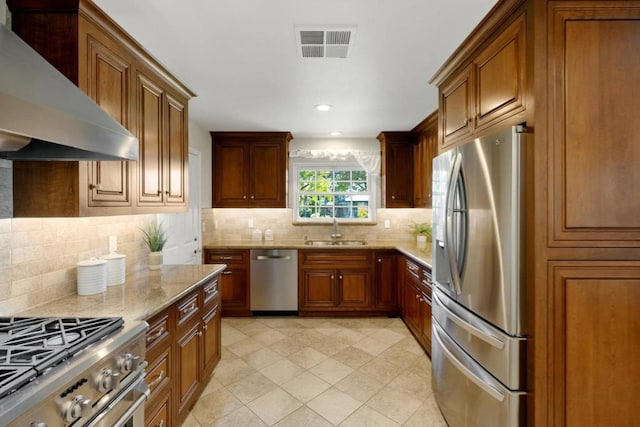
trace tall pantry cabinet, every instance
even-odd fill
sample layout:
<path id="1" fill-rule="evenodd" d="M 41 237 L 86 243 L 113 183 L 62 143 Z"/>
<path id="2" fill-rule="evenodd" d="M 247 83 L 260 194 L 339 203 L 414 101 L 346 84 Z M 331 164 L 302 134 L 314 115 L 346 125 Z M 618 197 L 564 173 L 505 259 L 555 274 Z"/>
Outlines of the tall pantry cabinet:
<path id="1" fill-rule="evenodd" d="M 527 147 L 525 210 L 525 285 L 529 339 L 527 426 L 634 425 L 640 380 L 640 277 L 640 167 L 640 147 L 636 123 L 640 113 L 640 86 L 636 83 L 640 70 L 640 56 L 637 49 L 640 38 L 640 1 L 568 1 L 506 0 L 500 1 L 432 78 L 440 93 L 439 124 L 440 152 L 503 127 L 525 122 L 532 134 Z"/>
<path id="2" fill-rule="evenodd" d="M 134 40 L 89 0 L 60 1 L 46 0 L 6 0 L 12 15 L 12 30 L 17 34 L 140 140 L 139 161 L 14 162 L 14 216 L 81 216 L 183 211 L 187 209 L 188 115 L 187 102 L 194 94 L 166 70 Z"/>

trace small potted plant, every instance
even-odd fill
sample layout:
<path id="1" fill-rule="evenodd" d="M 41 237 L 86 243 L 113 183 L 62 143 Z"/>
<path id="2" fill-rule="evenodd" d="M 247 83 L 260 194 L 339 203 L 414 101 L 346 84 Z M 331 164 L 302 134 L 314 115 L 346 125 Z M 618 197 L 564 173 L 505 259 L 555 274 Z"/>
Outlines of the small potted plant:
<path id="1" fill-rule="evenodd" d="M 145 227 L 141 229 L 144 234 L 144 238 L 143 239 L 149 248 L 151 252 L 149 255 L 149 268 L 152 270 L 157 270 L 161 268 L 162 262 L 162 250 L 167 241 L 166 233 L 162 228 L 161 224 L 155 221 L 147 224 Z"/>
<path id="2" fill-rule="evenodd" d="M 413 233 L 416 237 L 416 241 L 418 246 L 425 246 L 427 242 L 431 242 L 432 236 L 432 227 L 430 223 L 414 223 L 412 227 Z"/>

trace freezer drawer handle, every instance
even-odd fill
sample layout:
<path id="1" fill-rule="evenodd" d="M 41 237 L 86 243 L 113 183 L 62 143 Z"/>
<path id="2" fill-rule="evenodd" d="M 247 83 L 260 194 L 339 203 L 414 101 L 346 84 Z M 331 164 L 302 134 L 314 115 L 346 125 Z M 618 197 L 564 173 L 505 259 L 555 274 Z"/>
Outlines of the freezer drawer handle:
<path id="1" fill-rule="evenodd" d="M 290 256 L 286 256 L 270 255 L 259 255 L 255 258 L 258 260 L 270 260 L 275 259 L 290 260 L 291 258 Z"/>
<path id="2" fill-rule="evenodd" d="M 434 294 L 434 296 L 438 305 L 454 323 L 468 332 L 485 342 L 501 350 L 505 347 L 505 343 L 487 331 L 486 332 L 468 323 L 453 312 L 443 303 L 438 294 Z"/>
<path id="3" fill-rule="evenodd" d="M 450 362 L 455 365 L 458 370 L 487 393 L 500 402 L 504 401 L 505 397 L 500 391 L 485 382 L 463 364 L 449 351 L 440 338 L 440 328 L 434 324 L 434 335 L 443 352 Z"/>

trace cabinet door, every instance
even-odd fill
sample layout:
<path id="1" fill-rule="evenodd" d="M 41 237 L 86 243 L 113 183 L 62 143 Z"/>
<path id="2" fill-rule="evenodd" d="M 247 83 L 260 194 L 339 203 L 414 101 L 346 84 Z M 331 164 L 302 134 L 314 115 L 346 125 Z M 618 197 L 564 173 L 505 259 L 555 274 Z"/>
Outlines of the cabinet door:
<path id="1" fill-rule="evenodd" d="M 369 268 L 364 269 L 341 269 L 337 271 L 337 306 L 341 308 L 356 309 L 366 309 L 371 308 L 371 273 Z"/>
<path id="2" fill-rule="evenodd" d="M 475 128 L 480 129 L 492 125 L 495 121 L 504 119 L 524 109 L 524 92 L 526 48 L 525 43 L 525 16 L 521 15 L 511 24 L 475 59 L 477 96 L 475 123 Z"/>
<path id="3" fill-rule="evenodd" d="M 408 326 L 416 336 L 422 335 L 421 334 L 422 323 L 420 317 L 420 294 L 412 283 L 408 280 L 404 283 L 403 302 L 403 317 Z"/>
<path id="4" fill-rule="evenodd" d="M 167 129 L 165 146 L 164 191 L 164 199 L 165 203 L 172 206 L 183 205 L 187 204 L 188 178 L 188 148 L 186 114 L 186 102 L 182 102 L 175 98 L 168 95 L 166 108 L 167 112 Z"/>
<path id="5" fill-rule="evenodd" d="M 443 141 L 441 149 L 447 147 L 456 141 L 471 135 L 473 112 L 472 106 L 473 92 L 473 77 L 472 72 L 473 68 L 469 66 L 459 74 L 440 88 L 440 105 Z"/>
<path id="6" fill-rule="evenodd" d="M 251 172 L 249 190 L 249 204 L 262 207 L 286 208 L 285 191 L 284 186 L 286 181 L 283 177 L 286 167 L 284 160 L 286 153 L 283 153 L 284 147 L 284 143 L 264 143 L 260 142 L 251 144 L 249 149 L 250 153 L 249 157 L 250 161 L 249 169 Z"/>
<path id="7" fill-rule="evenodd" d="M 248 290 L 247 272 L 246 269 L 236 268 L 230 268 L 221 273 L 220 288 L 222 309 L 225 314 L 235 311 L 246 311 L 250 310 Z"/>
<path id="8" fill-rule="evenodd" d="M 87 34 L 87 59 L 86 88 L 79 82 L 82 89 L 104 110 L 113 118 L 128 129 L 132 129 L 131 110 L 131 69 L 130 60 L 117 52 L 115 46 L 106 46 L 91 36 Z M 88 197 L 88 206 L 131 206 L 132 202 L 131 184 L 131 163 L 127 161 L 93 161 L 91 162 L 82 162 L 80 166 L 88 168 Z"/>
<path id="9" fill-rule="evenodd" d="M 200 364 L 201 340 L 200 323 L 196 323 L 177 340 L 176 351 L 177 368 L 175 373 L 176 379 L 175 387 L 179 422 L 183 419 L 196 396 L 195 394 L 200 385 L 200 379 L 199 370 Z"/>
<path id="10" fill-rule="evenodd" d="M 136 83 L 138 137 L 140 141 L 140 147 L 138 165 L 138 204 L 151 206 L 162 205 L 163 199 L 162 191 L 163 177 L 163 148 L 162 144 L 163 126 L 163 102 L 164 92 L 160 86 L 139 72 Z"/>
<path id="11" fill-rule="evenodd" d="M 397 284 L 398 280 L 397 273 L 397 258 L 395 252 L 376 252 L 375 257 L 375 307 L 379 309 L 395 311 L 397 308 Z"/>
<path id="12" fill-rule="evenodd" d="M 413 144 L 408 137 L 405 141 L 385 141 L 386 185 L 386 208 L 408 208 L 413 207 Z"/>
<path id="13" fill-rule="evenodd" d="M 325 309 L 335 307 L 336 303 L 336 285 L 335 287 L 336 274 L 335 270 L 311 269 L 302 269 L 302 287 L 300 295 L 300 309 Z"/>
<path id="14" fill-rule="evenodd" d="M 549 288 L 547 306 L 555 308 L 548 318 L 547 345 L 549 356 L 549 373 L 553 386 L 551 392 L 554 404 L 554 425 L 579 426 L 591 425 L 622 426 L 634 426 L 637 416 L 640 370 L 638 359 L 640 342 L 640 263 L 604 261 L 558 262 L 549 263 Z"/>
<path id="15" fill-rule="evenodd" d="M 202 320 L 203 326 L 203 362 L 202 379 L 207 379 L 221 358 L 221 321 L 219 307 L 217 305 L 205 315 Z"/>
<path id="16" fill-rule="evenodd" d="M 636 4 L 627 8 L 601 7 L 561 8 L 553 9 L 553 25 L 549 43 L 556 48 L 549 58 L 549 80 L 555 83 L 549 89 L 549 117 L 557 118 L 550 129 L 549 177 L 550 181 L 551 205 L 548 210 L 548 220 L 552 227 L 549 238 L 551 246 L 622 247 L 637 247 L 640 243 L 640 198 L 638 194 L 640 179 L 640 149 L 637 120 L 640 115 L 640 86 L 637 81 L 640 62 L 637 46 L 640 35 L 640 10 Z"/>
<path id="17" fill-rule="evenodd" d="M 243 207 L 247 205 L 248 201 L 248 180 L 250 175 L 248 165 L 248 149 L 244 144 L 235 142 L 223 142 L 217 143 L 214 138 L 213 163 L 214 167 L 213 174 L 214 179 L 213 188 L 213 198 L 215 207 Z"/>
<path id="18" fill-rule="evenodd" d="M 423 288 L 421 297 L 420 302 L 420 309 L 419 313 L 420 319 L 420 329 L 421 333 L 420 337 L 426 350 L 428 354 L 431 354 L 431 339 L 432 317 L 431 292 Z"/>

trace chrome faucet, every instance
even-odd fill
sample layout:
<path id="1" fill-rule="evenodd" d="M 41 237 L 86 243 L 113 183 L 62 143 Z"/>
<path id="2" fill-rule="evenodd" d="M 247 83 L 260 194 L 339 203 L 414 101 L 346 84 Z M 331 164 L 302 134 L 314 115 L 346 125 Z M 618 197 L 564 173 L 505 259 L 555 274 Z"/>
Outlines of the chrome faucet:
<path id="1" fill-rule="evenodd" d="M 333 231 L 331 235 L 332 240 L 335 240 L 343 236 L 341 235 L 338 231 L 338 226 L 336 217 L 333 217 Z"/>

